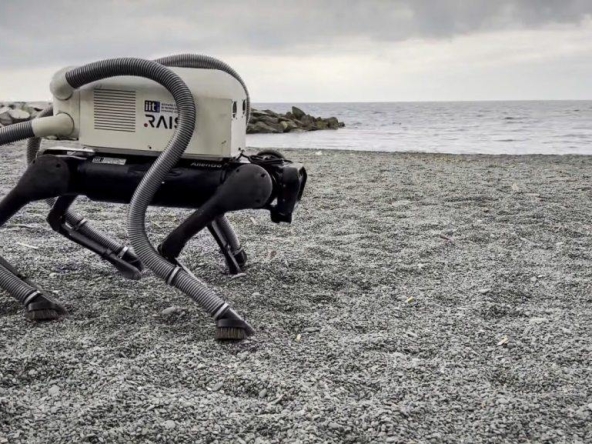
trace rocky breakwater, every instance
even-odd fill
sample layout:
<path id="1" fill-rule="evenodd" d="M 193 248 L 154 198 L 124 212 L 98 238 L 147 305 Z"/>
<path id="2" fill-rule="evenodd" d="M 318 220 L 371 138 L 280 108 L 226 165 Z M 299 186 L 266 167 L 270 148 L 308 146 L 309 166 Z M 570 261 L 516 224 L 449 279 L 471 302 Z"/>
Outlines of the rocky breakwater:
<path id="1" fill-rule="evenodd" d="M 247 134 L 262 133 L 273 133 L 300 132 L 333 129 L 334 130 L 345 126 L 344 122 L 339 122 L 336 117 L 322 118 L 309 115 L 297 107 L 292 107 L 292 111 L 285 114 L 276 113 L 270 110 L 260 110 L 252 109 L 250 118 L 247 129 Z"/>
<path id="2" fill-rule="evenodd" d="M 313 131 L 330 129 L 335 130 L 345 126 L 343 122 L 339 122 L 336 117 L 323 118 L 309 115 L 297 107 L 292 107 L 291 111 L 284 114 L 274 112 L 270 110 L 262 110 L 252 109 L 249 123 L 247 129 L 247 134 L 262 133 L 277 133 Z M 35 118 L 41 111 L 51 104 L 50 102 L 0 102 L 0 127 L 22 122 Z"/>
<path id="3" fill-rule="evenodd" d="M 6 103 L 0 102 L 0 127 L 22 122 L 27 121 L 37 116 L 37 114 L 50 105 L 50 102 L 14 102 Z"/>

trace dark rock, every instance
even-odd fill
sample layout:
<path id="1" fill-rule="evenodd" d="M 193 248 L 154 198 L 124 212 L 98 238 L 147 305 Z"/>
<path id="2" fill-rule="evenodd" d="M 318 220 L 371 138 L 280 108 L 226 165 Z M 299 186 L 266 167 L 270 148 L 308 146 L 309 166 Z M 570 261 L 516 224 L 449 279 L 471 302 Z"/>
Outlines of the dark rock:
<path id="1" fill-rule="evenodd" d="M 258 133 L 280 133 L 284 132 L 284 130 L 281 124 L 269 124 L 260 121 L 253 125 L 253 132 Z"/>
<path id="2" fill-rule="evenodd" d="M 307 115 L 300 109 L 298 107 L 292 106 L 292 113 L 296 119 L 302 119 L 302 118 Z"/>
<path id="3" fill-rule="evenodd" d="M 325 121 L 330 129 L 335 129 L 339 128 L 339 123 L 338 119 L 334 117 L 331 117 L 325 120 Z"/>
<path id="4" fill-rule="evenodd" d="M 30 113 L 19 108 L 9 109 L 8 113 L 12 119 L 13 124 L 14 123 L 18 123 L 27 121 L 31 119 L 31 115 Z"/>
<path id="5" fill-rule="evenodd" d="M 329 127 L 329 125 L 327 121 L 321 119 L 316 122 L 316 128 L 320 130 L 328 129 Z"/>
<path id="6" fill-rule="evenodd" d="M 251 118 L 256 117 L 266 116 L 267 115 L 266 112 L 254 109 L 251 109 Z"/>
<path id="7" fill-rule="evenodd" d="M 298 127 L 293 121 L 287 120 L 283 120 L 285 121 L 280 121 L 281 126 L 284 128 L 284 132 L 290 132 L 298 128 Z"/>
<path id="8" fill-rule="evenodd" d="M 279 119 L 277 117 L 267 116 L 268 115 L 260 117 L 259 121 L 263 122 L 269 125 L 279 123 Z"/>
<path id="9" fill-rule="evenodd" d="M 0 108 L 0 124 L 4 125 L 5 126 L 12 124 L 12 118 L 9 113 L 11 109 L 7 107 L 4 107 Z"/>
<path id="10" fill-rule="evenodd" d="M 51 102 L 30 102 L 26 104 L 27 107 L 35 111 L 39 112 L 51 105 Z M 25 109 L 24 106 L 23 109 Z"/>
<path id="11" fill-rule="evenodd" d="M 311 126 L 315 124 L 315 119 L 308 115 L 303 115 L 303 116 L 298 119 L 302 122 L 302 124 L 305 126 Z"/>

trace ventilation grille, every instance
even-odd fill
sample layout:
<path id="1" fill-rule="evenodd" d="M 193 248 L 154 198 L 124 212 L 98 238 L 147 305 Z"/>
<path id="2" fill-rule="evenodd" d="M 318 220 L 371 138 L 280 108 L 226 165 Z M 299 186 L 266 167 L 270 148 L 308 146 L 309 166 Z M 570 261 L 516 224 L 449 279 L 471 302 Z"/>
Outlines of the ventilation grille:
<path id="1" fill-rule="evenodd" d="M 132 91 L 101 89 L 97 89 L 93 91 L 94 112 L 94 129 L 99 130 L 130 132 L 135 132 L 136 126 L 136 92 Z"/>

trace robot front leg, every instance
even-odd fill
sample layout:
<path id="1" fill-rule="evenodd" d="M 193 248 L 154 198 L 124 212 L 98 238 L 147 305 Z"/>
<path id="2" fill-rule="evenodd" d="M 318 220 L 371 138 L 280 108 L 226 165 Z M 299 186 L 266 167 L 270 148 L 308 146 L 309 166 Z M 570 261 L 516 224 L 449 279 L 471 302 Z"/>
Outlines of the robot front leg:
<path id="1" fill-rule="evenodd" d="M 245 164 L 233 170 L 212 196 L 202 206 L 179 225 L 163 242 L 158 249 L 161 255 L 171 263 L 184 268 L 179 262 L 177 258 L 188 241 L 206 227 L 211 226 L 214 231 L 220 227 L 220 219 L 225 213 L 237 210 L 262 208 L 269 202 L 273 194 L 273 182 L 268 172 L 261 167 L 253 164 Z M 242 339 L 252 333 L 252 328 L 231 309 L 227 309 L 221 316 L 213 312 L 217 327 L 216 334 L 217 339 L 226 340 L 233 340 Z"/>
<path id="2" fill-rule="evenodd" d="M 237 274 L 243 271 L 247 258 L 246 253 L 242 247 L 231 225 L 226 216 L 223 215 L 216 218 L 207 226 L 209 231 L 217 243 L 222 254 L 224 255 L 230 274 Z"/>
<path id="3" fill-rule="evenodd" d="M 263 208 L 271 198 L 273 191 L 273 184 L 269 173 L 260 166 L 252 164 L 245 164 L 235 169 L 216 191 L 213 196 L 169 234 L 159 247 L 159 252 L 170 261 L 175 261 L 188 241 L 202 230 L 207 227 L 221 247 L 232 270 L 240 271 L 246 259 L 241 254 L 242 249 L 229 223 L 224 215 L 229 212 L 245 209 Z"/>

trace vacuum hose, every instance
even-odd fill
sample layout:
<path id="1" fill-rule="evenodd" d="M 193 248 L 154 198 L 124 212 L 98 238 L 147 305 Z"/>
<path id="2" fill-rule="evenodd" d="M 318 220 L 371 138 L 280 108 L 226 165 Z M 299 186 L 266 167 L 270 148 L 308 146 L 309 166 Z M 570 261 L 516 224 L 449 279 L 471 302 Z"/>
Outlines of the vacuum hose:
<path id="1" fill-rule="evenodd" d="M 65 73 L 65 80 L 72 89 L 77 89 L 87 84 L 103 79 L 116 76 L 137 76 L 150 79 L 160 84 L 169 91 L 175 100 L 179 114 L 178 127 L 165 149 L 147 172 L 138 186 L 131 200 L 128 216 L 128 230 L 131 242 L 140 260 L 158 276 L 187 294 L 199 304 L 211 315 L 218 318 L 230 310 L 227 304 L 183 269 L 169 262 L 160 256 L 148 239 L 145 227 L 145 213 L 150 202 L 171 168 L 179 161 L 190 141 L 194 131 L 196 119 L 196 109 L 191 91 L 179 76 L 161 64 L 146 60 L 130 58 L 121 58 L 101 61 L 75 68 Z"/>
<path id="2" fill-rule="evenodd" d="M 6 127 L 0 128 L 0 146 L 19 141 L 25 139 L 30 138 L 35 136 L 32 125 L 31 121 L 10 125 Z"/>

